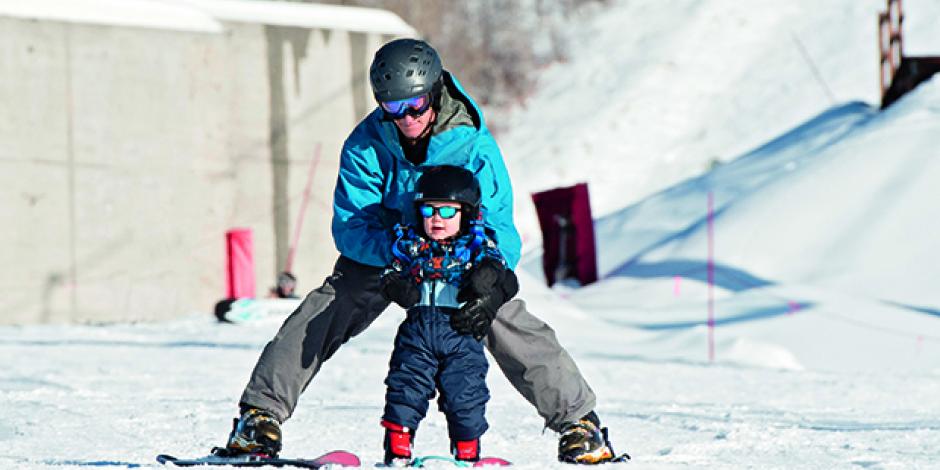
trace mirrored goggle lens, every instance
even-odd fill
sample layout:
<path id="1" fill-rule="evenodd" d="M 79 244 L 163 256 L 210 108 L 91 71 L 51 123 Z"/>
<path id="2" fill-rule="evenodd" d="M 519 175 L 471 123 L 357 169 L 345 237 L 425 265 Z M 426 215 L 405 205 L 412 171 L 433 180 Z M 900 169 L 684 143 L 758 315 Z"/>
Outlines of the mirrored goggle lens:
<path id="1" fill-rule="evenodd" d="M 396 118 L 404 117 L 408 113 L 409 109 L 413 110 L 418 114 L 425 112 L 430 106 L 430 98 L 429 94 L 422 95 L 406 99 L 386 102 L 381 102 L 380 104 L 383 110 L 388 114 Z"/>
<path id="2" fill-rule="evenodd" d="M 423 217 L 428 218 L 432 218 L 435 212 L 440 215 L 441 218 L 445 219 L 449 219 L 453 218 L 456 214 L 458 212 L 459 208 L 451 206 L 446 206 L 436 207 L 428 205 L 423 205 L 420 207 L 420 211 Z"/>

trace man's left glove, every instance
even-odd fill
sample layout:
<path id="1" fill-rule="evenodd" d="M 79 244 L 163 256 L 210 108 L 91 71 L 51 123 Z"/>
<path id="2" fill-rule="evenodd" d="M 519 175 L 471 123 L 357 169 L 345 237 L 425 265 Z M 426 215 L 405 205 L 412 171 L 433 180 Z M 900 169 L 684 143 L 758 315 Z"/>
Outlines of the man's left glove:
<path id="1" fill-rule="evenodd" d="M 459 310 L 450 316 L 450 322 L 455 331 L 461 334 L 469 334 L 479 341 L 487 335 L 499 308 L 518 293 L 518 281 L 512 270 L 506 268 L 498 261 L 491 259 L 485 259 L 467 274 L 464 285 L 458 294 L 457 300 L 465 303 Z"/>

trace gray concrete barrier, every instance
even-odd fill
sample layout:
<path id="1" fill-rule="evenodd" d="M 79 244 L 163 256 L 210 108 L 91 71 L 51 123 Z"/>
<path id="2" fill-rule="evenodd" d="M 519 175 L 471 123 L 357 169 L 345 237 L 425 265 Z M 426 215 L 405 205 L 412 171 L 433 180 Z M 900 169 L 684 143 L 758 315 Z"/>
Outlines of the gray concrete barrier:
<path id="1" fill-rule="evenodd" d="M 254 232 L 257 283 L 260 297 L 285 263 L 316 147 L 321 148 L 293 269 L 304 292 L 318 285 L 329 271 L 336 255 L 330 235 L 331 201 L 341 144 L 357 121 L 374 108 L 365 73 L 375 49 L 391 37 L 414 33 L 401 20 L 385 12 L 354 9 L 336 17 L 333 28 L 318 26 L 324 14 L 302 15 L 291 9 L 323 7 L 262 2 L 181 1 L 176 8 L 187 20 L 168 19 L 163 9 L 150 25 L 116 19 L 114 11 L 97 19 L 86 14 L 71 18 L 67 9 L 41 9 L 53 2 L 45 0 L 32 11 L 23 6 L 0 12 L 0 323 L 150 321 L 205 311 L 225 294 L 225 230 L 244 226 Z M 153 1 L 128 0 L 127 7 L 152 7 Z"/>

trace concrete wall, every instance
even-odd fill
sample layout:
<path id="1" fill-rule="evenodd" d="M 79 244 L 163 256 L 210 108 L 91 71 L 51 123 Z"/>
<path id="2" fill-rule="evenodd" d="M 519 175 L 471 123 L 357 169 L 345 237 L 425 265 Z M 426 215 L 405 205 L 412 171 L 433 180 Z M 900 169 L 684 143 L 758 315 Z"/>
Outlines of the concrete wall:
<path id="1" fill-rule="evenodd" d="M 373 108 L 365 72 L 374 50 L 391 37 L 381 34 L 227 22 L 222 33 L 183 31 L 0 17 L 0 225 L 0 323 L 69 322 L 163 319 L 195 312 L 207 312 L 224 293 L 224 231 L 237 226 L 253 229 L 259 296 L 284 264 L 295 231 L 304 189 L 317 147 L 321 149 L 293 268 L 305 292 L 319 285 L 337 256 L 330 235 L 330 204 L 342 142 L 355 123 Z"/>

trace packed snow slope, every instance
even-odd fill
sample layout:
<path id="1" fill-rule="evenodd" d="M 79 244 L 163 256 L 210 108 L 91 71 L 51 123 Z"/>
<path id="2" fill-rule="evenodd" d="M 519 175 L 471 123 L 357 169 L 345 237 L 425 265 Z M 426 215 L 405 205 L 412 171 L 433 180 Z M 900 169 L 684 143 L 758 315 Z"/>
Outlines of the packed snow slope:
<path id="1" fill-rule="evenodd" d="M 532 308 L 553 323 L 599 397 L 598 410 L 617 450 L 630 452 L 635 460 L 618 468 L 931 468 L 940 458 L 936 444 L 940 438 L 940 375 L 936 371 L 906 372 L 889 368 L 871 372 L 791 370 L 692 360 L 661 360 L 633 353 L 643 340 L 652 348 L 661 347 L 654 335 L 643 335 L 613 323 L 597 323 L 524 276 L 524 293 Z M 0 327 L 0 353 L 7 359 L 0 371 L 0 402 L 5 406 L 0 425 L 0 467 L 15 469 L 157 468 L 156 454 L 197 455 L 224 443 L 237 409 L 238 398 L 259 353 L 279 325 L 278 319 L 249 325 L 219 325 L 207 313 L 166 324 Z M 402 317 L 401 310 L 390 309 L 367 331 L 347 344 L 326 364 L 301 399 L 293 417 L 284 424 L 284 456 L 309 456 L 337 447 L 358 453 L 368 469 L 381 459 L 383 387 L 393 335 Z M 492 364 L 488 380 L 492 395 L 486 412 L 491 427 L 482 440 L 484 454 L 506 457 L 520 469 L 572 469 L 555 461 L 556 435 L 542 430 L 542 421 Z M 445 420 L 434 406 L 417 434 L 416 453 L 441 454 L 448 452 Z M 698 349 L 699 344 L 677 341 L 675 348 Z"/>

